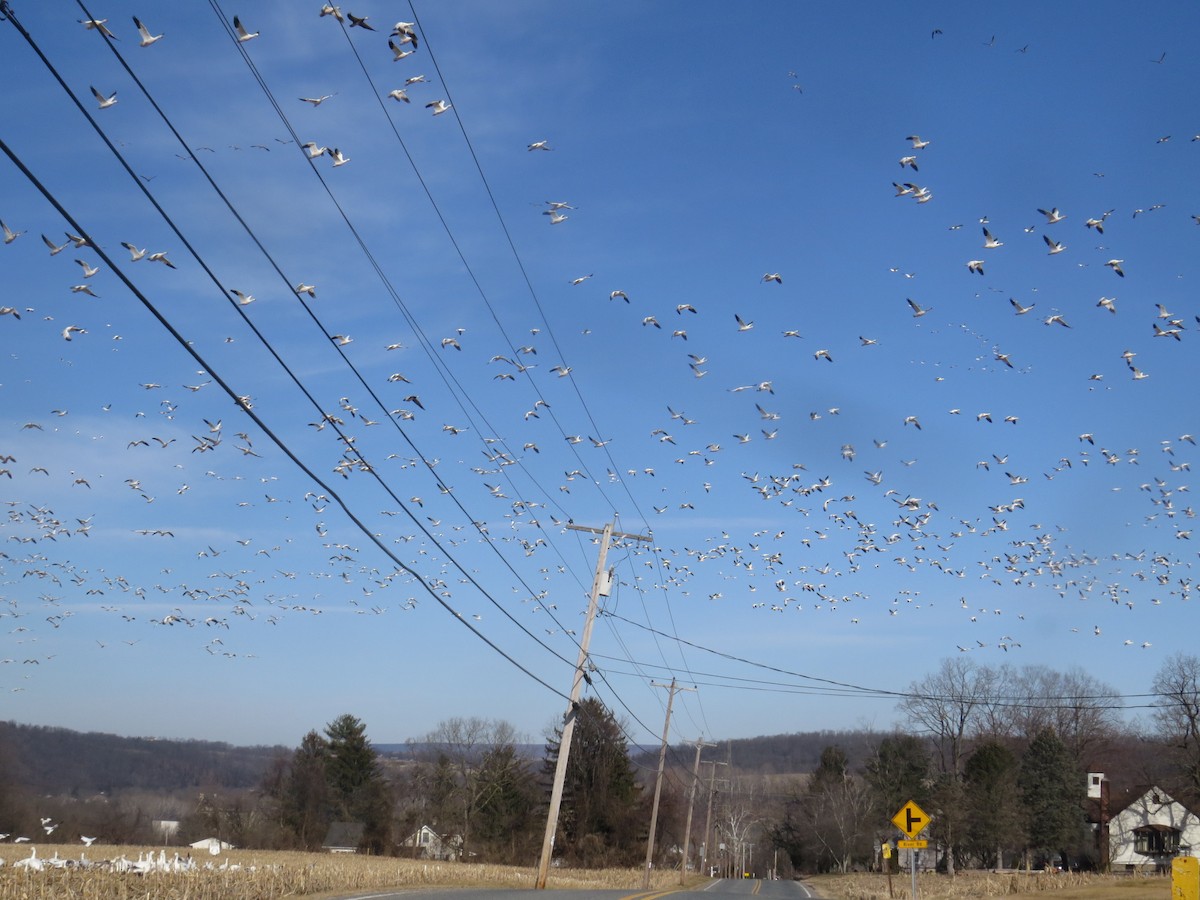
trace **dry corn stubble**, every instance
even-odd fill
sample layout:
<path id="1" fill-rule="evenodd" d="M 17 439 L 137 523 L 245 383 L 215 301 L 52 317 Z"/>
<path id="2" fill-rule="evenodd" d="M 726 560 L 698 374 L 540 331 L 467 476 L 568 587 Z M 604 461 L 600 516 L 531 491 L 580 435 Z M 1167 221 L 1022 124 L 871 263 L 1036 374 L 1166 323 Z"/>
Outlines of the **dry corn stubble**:
<path id="1" fill-rule="evenodd" d="M 13 867 L 13 863 L 30 855 L 22 847 L 18 856 L 5 847 L 6 866 L 0 867 L 0 900 L 273 900 L 285 897 L 339 895 L 358 890 L 443 886 L 527 888 L 534 886 L 535 868 L 364 856 L 352 854 L 338 855 L 282 851 L 228 851 L 215 858 L 205 853 L 192 854 L 197 867 L 187 872 L 152 872 L 145 874 L 111 871 L 94 864 L 123 857 L 132 861 L 142 854 L 159 854 L 163 847 L 95 846 L 82 852 L 78 845 L 37 845 L 37 857 L 42 860 L 86 860 L 94 865 L 58 867 L 49 864 L 39 871 Z M 640 887 L 644 873 L 639 869 L 580 870 L 555 868 L 550 874 L 551 887 L 630 889 Z M 678 873 L 664 870 L 653 873 L 652 886 L 655 890 L 678 885 Z M 177 852 L 186 859 L 186 849 L 171 848 L 165 857 L 170 861 Z"/>
<path id="2" fill-rule="evenodd" d="M 1169 900 L 1171 888 L 1169 877 L 1111 876 L 1080 873 L 965 872 L 950 878 L 944 875 L 920 874 L 918 884 L 920 900 L 962 900 L 966 898 L 996 897 L 1025 898 L 1048 894 L 1068 900 Z M 806 882 L 815 888 L 821 896 L 837 900 L 886 900 L 889 896 L 886 876 L 882 874 L 821 875 Z M 910 897 L 911 883 L 909 873 L 903 872 L 892 876 L 894 898 L 906 900 Z"/>

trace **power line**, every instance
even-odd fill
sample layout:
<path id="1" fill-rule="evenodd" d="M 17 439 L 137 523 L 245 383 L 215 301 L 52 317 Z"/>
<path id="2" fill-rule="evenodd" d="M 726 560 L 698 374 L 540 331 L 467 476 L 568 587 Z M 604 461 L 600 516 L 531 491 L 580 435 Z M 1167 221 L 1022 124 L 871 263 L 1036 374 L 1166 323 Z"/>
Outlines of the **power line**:
<path id="1" fill-rule="evenodd" d="M 221 292 L 223 296 L 268 350 L 322 417 L 322 421 L 329 424 L 346 446 L 346 453 L 374 478 L 422 533 L 439 548 L 464 576 L 495 607 L 529 637 L 563 662 L 568 661 L 514 618 L 425 527 L 384 481 L 377 468 L 369 464 L 340 429 L 339 423 L 324 410 L 249 318 L 244 309 L 230 299 L 229 293 L 146 187 L 137 177 L 129 165 L 59 76 L 56 70 L 24 30 L 20 31 L 125 169 L 135 183 L 187 248 Z M 225 194 L 175 128 L 168 117 L 107 36 L 103 36 L 113 53 L 175 137 L 186 150 L 214 190 L 290 290 L 291 283 Z M 333 346 L 362 385 L 386 414 L 387 409 L 340 347 Z M 446 487 L 408 435 L 389 414 L 387 418 L 427 467 L 441 488 Z M 489 539 L 486 543 L 531 595 L 535 593 Z M 486 528 L 480 529 L 479 522 L 468 513 L 456 496 L 447 488 L 451 500 L 486 539 Z M 302 306 L 325 336 L 329 337 L 328 331 L 308 306 L 300 299 Z M 91 15 L 81 0 L 76 1 L 89 20 Z"/>
<path id="2" fill-rule="evenodd" d="M 93 249 L 143 305 L 189 355 L 209 373 L 220 387 L 234 402 L 295 465 L 334 500 L 359 530 L 402 570 L 416 577 L 429 595 L 481 640 L 520 671 L 555 694 L 565 698 L 563 694 L 535 675 L 475 628 L 421 578 L 419 574 L 404 563 L 357 517 L 337 492 L 297 457 L 287 445 L 254 411 L 244 397 L 239 396 L 227 382 L 211 367 L 200 353 L 170 323 L 147 297 L 134 285 L 117 265 L 90 237 L 89 233 L 26 166 L 6 142 L 0 139 L 0 148 L 31 184 Z M 60 78 L 8 7 L 4 5 L 0 9 L 47 65 L 65 88 Z"/>

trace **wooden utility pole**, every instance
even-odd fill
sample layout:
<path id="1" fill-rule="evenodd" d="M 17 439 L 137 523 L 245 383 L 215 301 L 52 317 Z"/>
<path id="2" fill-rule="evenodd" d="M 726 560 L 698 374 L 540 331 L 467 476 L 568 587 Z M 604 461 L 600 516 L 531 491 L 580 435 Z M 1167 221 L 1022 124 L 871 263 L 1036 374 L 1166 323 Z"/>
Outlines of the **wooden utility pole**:
<path id="1" fill-rule="evenodd" d="M 689 852 L 692 821 L 694 804 L 699 778 L 700 757 L 703 748 L 718 745 L 704 743 L 701 736 L 696 743 L 696 753 L 693 772 L 693 778 L 689 796 L 689 802 L 685 828 L 683 855 L 680 873 L 680 885 L 685 883 Z"/>
<path id="2" fill-rule="evenodd" d="M 695 688 L 682 688 L 677 686 L 675 679 L 668 685 L 651 681 L 652 686 L 668 688 L 669 694 L 655 786 L 644 876 L 643 881 L 643 890 L 649 890 L 659 803 L 666 756 L 668 745 L 669 729 L 674 693 L 678 690 L 695 690 Z"/>
<path id="3" fill-rule="evenodd" d="M 579 700 L 586 677 L 590 641 L 599 598 L 610 594 L 612 577 L 606 567 L 609 545 L 612 538 L 647 541 L 652 539 L 648 536 L 614 532 L 612 522 L 599 529 L 569 524 L 567 528 L 601 535 L 599 554 L 592 587 L 567 711 L 565 715 L 539 866 L 534 889 L 545 889 L 552 856 L 573 731 L 579 707 Z"/>
<path id="4" fill-rule="evenodd" d="M 704 853 L 702 857 L 702 864 L 706 872 L 709 868 L 708 861 L 710 857 L 712 844 L 711 823 L 713 799 L 715 791 L 715 765 L 728 765 L 728 762 L 711 760 L 707 761 L 710 766 L 710 779 L 705 828 L 704 832 L 705 838 Z"/>

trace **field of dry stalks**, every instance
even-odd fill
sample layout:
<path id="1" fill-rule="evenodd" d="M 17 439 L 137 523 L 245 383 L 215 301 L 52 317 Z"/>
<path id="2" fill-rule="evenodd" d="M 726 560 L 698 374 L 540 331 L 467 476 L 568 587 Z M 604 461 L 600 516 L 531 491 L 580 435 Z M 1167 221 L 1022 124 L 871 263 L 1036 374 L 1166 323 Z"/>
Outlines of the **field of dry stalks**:
<path id="1" fill-rule="evenodd" d="M 0 868 L 0 900 L 273 900 L 285 897 L 318 897 L 370 890 L 442 886 L 528 888 L 534 886 L 535 868 L 422 861 L 369 856 L 262 851 L 228 851 L 215 858 L 204 852 L 193 857 L 195 865 L 186 871 L 119 871 L 102 863 L 123 858 L 131 862 L 153 853 L 157 860 L 162 848 L 94 846 L 84 851 L 77 845 L 37 845 L 37 859 L 45 861 L 40 868 L 14 864 L 30 857 L 30 849 L 6 846 L 0 853 L 6 864 Z M 594 888 L 637 889 L 642 885 L 642 870 L 572 870 L 553 868 L 548 885 L 555 888 Z M 678 872 L 654 872 L 652 887 L 662 889 L 678 885 Z M 174 861 L 175 848 L 165 855 L 168 864 Z M 91 865 L 76 865 L 81 859 Z"/>
<path id="2" fill-rule="evenodd" d="M 919 900 L 963 900 L 967 898 L 1006 897 L 1011 898 L 1043 898 L 1047 900 L 1168 900 L 1171 896 L 1171 881 L 1169 877 L 1135 877 L 1069 873 L 1002 873 L 968 872 L 949 878 L 943 875 L 921 874 L 918 881 Z M 889 900 L 887 877 L 880 874 L 854 874 L 843 876 L 822 876 L 805 881 L 827 900 Z M 911 900 L 911 879 L 907 872 L 892 877 L 893 897 L 897 900 Z"/>

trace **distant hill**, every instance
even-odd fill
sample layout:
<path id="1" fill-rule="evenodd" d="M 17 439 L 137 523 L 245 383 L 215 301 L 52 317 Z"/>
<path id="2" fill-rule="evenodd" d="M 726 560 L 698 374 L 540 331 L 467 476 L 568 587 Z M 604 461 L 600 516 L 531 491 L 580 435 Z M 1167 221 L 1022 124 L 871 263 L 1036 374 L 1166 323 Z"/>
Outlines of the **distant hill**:
<path id="1" fill-rule="evenodd" d="M 0 722 L 0 767 L 7 782 L 44 794 L 110 794 L 128 790 L 172 791 L 196 787 L 245 788 L 258 786 L 273 759 L 280 753 L 292 754 L 290 747 L 239 747 L 217 742 L 166 740 L 142 737 L 132 738 L 93 732 L 77 732 L 68 729 Z"/>
<path id="2" fill-rule="evenodd" d="M 114 794 L 137 789 L 164 793 L 197 788 L 233 790 L 258 787 L 273 761 L 281 754 L 289 758 L 295 749 L 281 746 L 242 747 L 219 742 L 170 740 L 144 737 L 123 737 L 111 734 L 0 722 L 0 780 L 38 793 L 59 795 Z M 704 758 L 728 761 L 741 772 L 769 775 L 813 772 L 824 747 L 837 743 L 848 755 L 852 768 L 859 768 L 883 734 L 832 731 L 784 734 L 724 741 L 704 751 Z M 421 758 L 437 751 L 435 745 L 418 742 L 375 744 L 381 755 L 400 760 Z M 682 744 L 672 747 L 671 765 L 691 767 L 695 745 Z M 630 747 L 633 756 L 651 770 L 657 765 L 657 746 Z M 519 753 L 535 763 L 544 757 L 544 745 L 531 743 L 519 746 Z"/>

